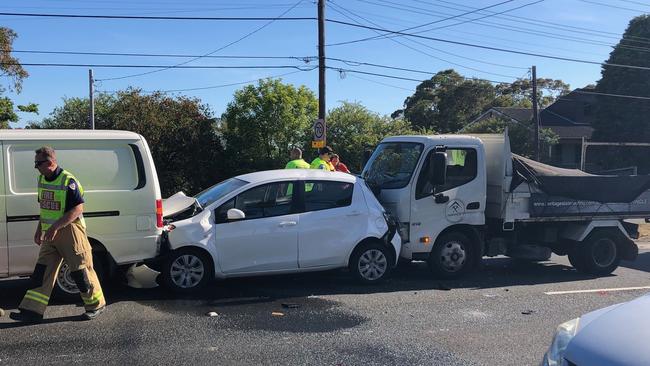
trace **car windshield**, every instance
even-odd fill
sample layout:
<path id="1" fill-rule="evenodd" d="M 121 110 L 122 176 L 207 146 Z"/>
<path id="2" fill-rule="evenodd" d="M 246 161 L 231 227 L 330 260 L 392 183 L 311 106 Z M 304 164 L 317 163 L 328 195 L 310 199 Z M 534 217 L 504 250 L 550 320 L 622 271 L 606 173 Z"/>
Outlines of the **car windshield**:
<path id="1" fill-rule="evenodd" d="M 363 171 L 362 176 L 368 183 L 383 189 L 393 189 L 405 187 L 409 182 L 423 150 L 423 145 L 418 143 L 402 142 L 389 142 L 380 144 L 375 150 Z"/>
<path id="2" fill-rule="evenodd" d="M 249 183 L 243 180 L 235 178 L 232 178 L 221 182 L 201 192 L 194 197 L 202 208 L 204 208 L 230 193 L 243 186 Z"/>

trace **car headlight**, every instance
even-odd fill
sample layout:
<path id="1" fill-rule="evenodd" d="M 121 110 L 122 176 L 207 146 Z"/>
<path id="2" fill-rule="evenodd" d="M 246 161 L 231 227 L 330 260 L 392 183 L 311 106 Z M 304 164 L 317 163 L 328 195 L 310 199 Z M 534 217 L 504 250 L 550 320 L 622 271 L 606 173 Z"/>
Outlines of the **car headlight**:
<path id="1" fill-rule="evenodd" d="M 553 340 L 546 354 L 542 363 L 542 366 L 562 366 L 564 355 L 568 344 L 575 335 L 577 331 L 579 322 L 579 318 L 576 318 L 559 325 L 553 338 Z"/>

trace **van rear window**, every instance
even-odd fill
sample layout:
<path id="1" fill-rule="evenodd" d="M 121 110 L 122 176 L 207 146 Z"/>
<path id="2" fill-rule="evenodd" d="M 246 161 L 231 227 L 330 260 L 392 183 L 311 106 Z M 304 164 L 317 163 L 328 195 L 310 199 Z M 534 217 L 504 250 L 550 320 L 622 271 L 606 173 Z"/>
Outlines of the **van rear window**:
<path id="1" fill-rule="evenodd" d="M 127 144 L 109 144 L 94 142 L 72 143 L 63 141 L 52 144 L 56 151 L 59 165 L 73 174 L 79 179 L 85 191 L 100 190 L 134 190 L 138 184 L 138 171 L 133 149 Z M 10 186 L 12 191 L 16 193 L 29 193 L 36 192 L 36 188 L 38 172 L 34 167 L 34 150 L 45 144 L 31 143 L 27 145 L 11 145 L 7 148 L 10 176 Z"/>

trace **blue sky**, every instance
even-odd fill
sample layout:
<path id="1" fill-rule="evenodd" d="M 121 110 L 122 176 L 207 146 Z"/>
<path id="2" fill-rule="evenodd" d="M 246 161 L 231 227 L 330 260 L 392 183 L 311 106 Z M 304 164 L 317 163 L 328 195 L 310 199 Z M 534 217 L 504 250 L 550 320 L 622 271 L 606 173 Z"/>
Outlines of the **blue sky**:
<path id="1" fill-rule="evenodd" d="M 445 26 L 421 35 L 462 42 L 602 62 L 634 16 L 650 11 L 650 3 L 624 0 L 515 0 L 490 8 L 489 12 L 500 12 L 518 8 L 500 15 L 487 17 L 487 12 L 479 12 L 440 22 L 445 18 L 502 2 L 498 0 L 334 0 L 327 3 L 326 18 L 377 26 L 386 29 L 399 30 L 439 20 L 429 28 Z M 19 36 L 14 45 L 15 50 L 106 52 L 202 55 L 227 45 L 267 22 L 71 19 L 0 16 L 0 25 L 12 28 Z M 327 57 L 435 72 L 452 67 L 465 76 L 500 81 L 510 81 L 527 75 L 527 68 L 536 64 L 539 77 L 560 78 L 577 88 L 596 82 L 600 76 L 600 66 L 511 54 L 428 40 L 418 39 L 419 45 L 404 37 L 327 47 Z M 4 0 L 0 6 L 0 12 L 123 15 L 213 16 L 276 17 L 296 4 L 298 0 L 189 0 L 183 1 L 161 0 Z M 96 84 L 97 91 L 114 91 L 133 86 L 147 91 L 197 88 L 244 82 L 296 71 L 292 69 L 170 69 L 138 77 L 101 81 Z M 411 94 L 418 82 L 327 70 L 327 109 L 335 108 L 342 101 L 358 101 L 377 113 L 388 114 L 401 107 L 405 98 Z M 245 39 L 214 54 L 245 56 L 290 56 L 301 57 L 317 55 L 317 25 L 315 21 L 277 21 Z M 27 67 L 30 77 L 25 80 L 22 94 L 11 96 L 19 103 L 34 102 L 40 104 L 40 116 L 23 115 L 20 125 L 46 116 L 67 97 L 88 96 L 88 68 Z M 184 58 L 61 55 L 15 53 L 23 63 L 76 63 L 174 65 L 189 59 Z M 181 92 L 202 99 L 218 117 L 232 99 L 233 92 L 243 85 Z M 292 65 L 308 67 L 317 63 L 291 59 L 227 59 L 201 58 L 187 65 Z M 326 44 L 374 36 L 376 32 L 328 22 L 326 26 Z M 423 80 L 431 76 L 424 74 L 328 61 L 328 66 Z M 316 93 L 318 89 L 318 71 L 314 70 L 283 75 L 284 82 L 307 86 Z M 99 80 L 133 74 L 150 70 L 94 68 L 95 78 Z M 315 17 L 317 9 L 315 2 L 304 0 L 288 13 L 287 17 Z M 551 22 L 584 30 L 568 29 L 535 21 Z"/>

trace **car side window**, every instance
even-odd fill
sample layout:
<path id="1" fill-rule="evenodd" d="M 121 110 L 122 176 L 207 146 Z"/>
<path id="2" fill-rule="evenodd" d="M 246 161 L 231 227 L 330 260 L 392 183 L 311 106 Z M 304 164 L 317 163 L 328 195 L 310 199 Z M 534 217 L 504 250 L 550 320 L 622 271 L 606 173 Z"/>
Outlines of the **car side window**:
<path id="1" fill-rule="evenodd" d="M 447 158 L 447 163 L 446 172 L 447 176 L 446 183 L 440 187 L 436 187 L 436 192 L 443 192 L 460 186 L 470 182 L 477 177 L 477 153 L 475 149 L 467 148 L 452 148 L 446 150 Z M 417 180 L 416 187 L 415 198 L 420 199 L 429 196 L 433 194 L 434 188 L 427 178 L 429 167 L 429 161 L 434 149 L 428 153 Z"/>
<path id="2" fill-rule="evenodd" d="M 352 183 L 331 181 L 305 181 L 304 206 L 304 211 L 315 211 L 350 206 L 352 203 L 352 199 L 354 188 L 354 184 Z"/>
<path id="3" fill-rule="evenodd" d="M 265 185 L 252 188 L 240 194 L 236 197 L 226 202 L 216 209 L 215 214 L 216 216 L 215 223 L 223 223 L 227 222 L 227 211 L 232 208 L 236 208 L 244 212 L 247 220 L 291 214 L 293 206 L 293 198 L 294 184 L 291 182 L 279 182 Z"/>

